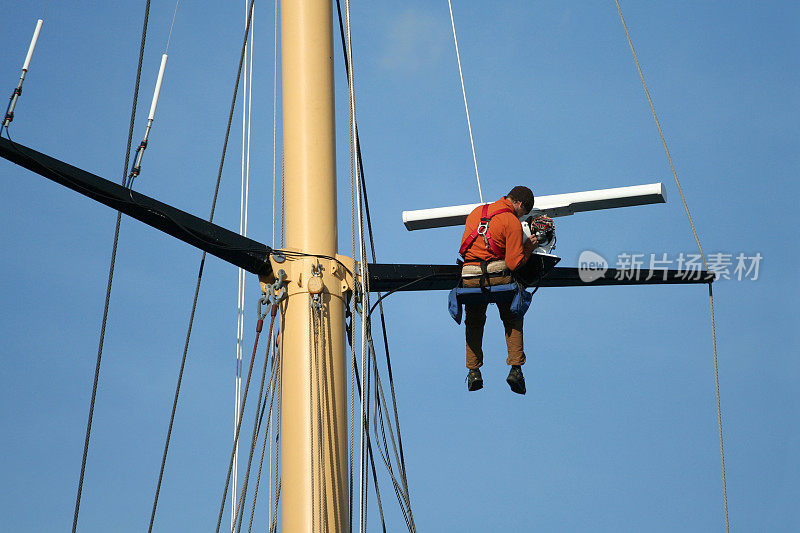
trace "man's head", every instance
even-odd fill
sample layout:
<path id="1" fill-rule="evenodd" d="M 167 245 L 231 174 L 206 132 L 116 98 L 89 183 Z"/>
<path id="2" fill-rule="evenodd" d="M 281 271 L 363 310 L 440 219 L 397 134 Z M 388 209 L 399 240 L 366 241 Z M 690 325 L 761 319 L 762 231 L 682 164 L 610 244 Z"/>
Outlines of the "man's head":
<path id="1" fill-rule="evenodd" d="M 515 186 L 506 196 L 511 202 L 514 207 L 515 214 L 519 217 L 521 217 L 528 213 L 532 210 L 534 203 L 534 196 L 532 192 L 528 187 L 522 186 Z"/>

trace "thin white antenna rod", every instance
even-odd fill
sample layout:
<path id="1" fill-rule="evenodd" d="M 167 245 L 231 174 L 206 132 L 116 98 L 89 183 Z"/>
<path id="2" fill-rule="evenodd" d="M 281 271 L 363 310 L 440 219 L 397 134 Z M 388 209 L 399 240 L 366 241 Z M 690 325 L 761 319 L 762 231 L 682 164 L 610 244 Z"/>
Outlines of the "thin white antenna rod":
<path id="1" fill-rule="evenodd" d="M 461 85 L 466 114 L 469 135 L 472 152 L 475 171 L 479 194 L 480 202 L 483 203 L 482 191 L 478 169 L 475 146 L 473 136 L 470 117 L 467 100 L 458 44 L 457 39 L 452 7 L 451 0 L 448 0 L 450 15 L 458 66 Z"/>
<path id="2" fill-rule="evenodd" d="M 168 56 L 165 52 L 162 56 L 152 101 L 149 114 L 148 119 L 151 123 L 154 119 L 155 113 L 161 89 L 166 66 L 168 58 Z"/>
<path id="3" fill-rule="evenodd" d="M 2 123 L 2 127 L 7 127 L 13 121 L 15 108 L 18 100 L 21 94 L 24 81 L 29 68 L 33 53 L 35 49 L 43 23 L 43 19 L 38 19 L 23 65 L 21 73 L 17 87 L 13 91 L 7 110 Z"/>
<path id="4" fill-rule="evenodd" d="M 141 165 L 145 149 L 147 148 L 149 137 L 151 131 L 163 81 L 166 66 L 168 57 L 165 52 L 162 57 L 152 100 L 145 132 L 143 139 L 137 148 L 134 160 L 128 179 L 128 187 L 132 187 L 133 181 L 141 172 Z"/>
<path id="5" fill-rule="evenodd" d="M 43 23 L 43 19 L 38 19 L 36 26 L 26 57 L 25 61 L 22 68 L 23 72 L 28 70 L 33 53 L 38 40 L 39 36 Z"/>

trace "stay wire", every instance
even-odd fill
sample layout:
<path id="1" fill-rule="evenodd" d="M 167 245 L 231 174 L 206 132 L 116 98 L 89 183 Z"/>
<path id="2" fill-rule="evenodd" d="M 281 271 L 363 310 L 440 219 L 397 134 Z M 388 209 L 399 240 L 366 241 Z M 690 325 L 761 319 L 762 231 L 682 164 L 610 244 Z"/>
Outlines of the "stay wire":
<path id="1" fill-rule="evenodd" d="M 277 523 L 278 505 L 280 496 L 281 480 L 279 469 L 279 449 L 280 437 L 281 415 L 282 383 L 282 368 L 283 348 L 279 346 L 278 379 L 278 395 L 279 399 L 276 411 L 275 420 L 276 433 L 273 471 L 274 479 L 274 496 L 270 504 L 272 507 L 270 529 L 270 533 L 277 531 Z"/>
<path id="2" fill-rule="evenodd" d="M 383 311 L 382 301 L 385 296 L 380 295 L 376 304 L 380 304 L 381 316 L 381 323 L 391 389 L 392 401 L 399 443 L 401 468 L 400 472 L 409 513 L 411 515 L 410 502 L 402 442 L 400 435 L 400 427 L 396 401 L 396 397 L 388 345 L 388 337 L 386 331 L 386 323 Z M 376 258 L 369 205 L 364 174 L 360 140 L 356 121 L 354 125 L 357 163 L 358 167 L 356 174 L 360 176 L 360 184 L 363 197 L 371 250 L 374 262 Z M 337 10 L 342 48 L 346 70 L 349 79 L 351 70 L 347 52 L 347 45 L 341 11 L 340 1 L 337 0 Z M 351 221 L 353 226 L 353 254 L 355 258 L 355 216 L 351 211 Z M 351 174 L 351 210 L 354 211 L 352 192 L 353 187 Z M 412 282 L 400 288 L 404 288 L 431 276 L 426 277 Z M 351 368 L 351 394 L 353 389 L 352 385 L 353 377 Z M 352 467 L 350 476 L 351 482 L 351 495 L 352 493 Z M 411 525 L 410 529 L 413 528 L 413 515 L 410 519 Z M 352 516 L 352 500 L 351 502 L 351 518 Z M 370 314 L 375 309 L 373 305 Z"/>
<path id="3" fill-rule="evenodd" d="M 118 210 L 117 215 L 108 276 L 97 356 L 83 452 L 72 527 L 73 533 L 77 530 L 77 526 L 87 459 L 95 404 L 106 328 L 119 238 L 119 234 L 122 214 Z M 146 39 L 149 18 L 150 0 L 146 0 L 142 28 L 138 61 L 132 101 L 131 113 L 123 172 L 122 185 L 126 182 L 127 172 L 133 140 L 136 113 Z M 47 3 L 44 8 L 46 12 Z"/>
<path id="4" fill-rule="evenodd" d="M 414 529 L 407 513 L 406 496 L 394 473 L 386 436 L 386 428 L 384 422 L 384 415 L 388 419 L 388 413 L 377 365 L 377 360 L 371 335 L 369 338 L 369 343 L 373 366 L 375 374 L 375 397 L 374 401 L 376 409 L 373 415 L 373 426 L 376 435 L 380 433 L 381 440 L 378 447 L 379 453 L 387 469 L 389 475 L 392 481 L 392 485 L 407 527 L 409 531 L 413 533 Z M 399 462 L 399 456 L 392 429 L 391 424 L 389 426 L 389 432 L 394 452 L 394 456 Z"/>
<path id="5" fill-rule="evenodd" d="M 271 422 L 273 415 L 273 406 L 280 377 L 279 363 L 277 357 L 277 345 L 270 339 L 272 350 L 272 371 L 274 374 L 272 381 L 272 385 L 268 393 L 269 398 L 265 397 L 261 410 L 259 421 L 259 432 L 266 409 L 267 399 L 269 399 L 269 408 L 266 428 L 264 432 L 264 437 L 260 455 L 259 465 L 254 490 L 253 500 L 249 520 L 248 533 L 252 530 L 261 477 L 266 449 L 267 442 L 270 436 L 269 431 Z M 271 461 L 271 457 L 267 455 L 267 461 Z M 283 324 L 282 319 L 280 324 Z"/>
<path id="6" fill-rule="evenodd" d="M 363 288 L 361 296 L 364 305 L 368 305 L 369 299 L 369 284 L 368 267 L 366 259 L 365 240 L 362 215 L 363 211 L 361 191 L 358 186 L 361 178 L 354 155 L 357 149 L 356 122 L 354 66 L 353 62 L 350 17 L 350 0 L 345 0 L 345 25 L 346 43 L 345 52 L 347 56 L 349 119 L 350 162 L 351 184 L 356 180 L 356 213 L 358 222 L 359 264 L 360 275 Z M 362 361 L 362 368 L 365 374 L 365 386 L 363 390 L 360 405 L 360 474 L 359 491 L 360 499 L 359 530 L 363 533 L 366 527 L 366 514 L 368 494 L 366 488 L 368 481 L 366 469 L 365 440 L 364 434 L 368 430 L 364 423 L 368 418 L 365 414 L 369 408 L 368 397 L 364 395 L 364 391 L 369 391 L 369 371 L 365 368 L 367 355 L 366 342 L 366 323 L 362 321 L 361 333 Z"/>
<path id="7" fill-rule="evenodd" d="M 243 483 L 234 518 L 234 522 L 237 532 L 241 530 L 244 514 L 243 510 L 246 499 L 253 457 L 260 429 L 260 416 L 254 417 L 253 430 L 250 445 L 248 461 Z M 268 340 L 269 343 L 263 366 L 258 397 L 256 415 L 258 415 L 259 407 L 263 401 L 266 402 L 266 397 L 269 396 L 271 390 L 274 383 L 275 371 L 275 367 L 273 366 L 265 395 L 264 386 L 266 379 L 272 336 L 272 326 L 271 324 Z M 277 304 L 273 304 L 271 312 L 271 323 L 274 324 L 275 318 L 277 311 Z"/>
<path id="8" fill-rule="evenodd" d="M 168 430 L 165 443 L 150 521 L 149 532 L 152 529 L 163 477 L 179 395 L 195 314 L 207 253 L 203 251 L 201 258 L 189 321 L 173 403 Z M 213 222 L 221 181 L 222 173 L 226 155 L 238 91 L 248 34 L 249 34 L 250 17 L 249 15 L 247 27 L 245 31 L 233 92 L 222 149 L 209 218 L 209 222 Z M 252 15 L 252 6 L 255 0 L 251 0 L 251 7 L 248 14 Z"/>
<path id="9" fill-rule="evenodd" d="M 168 53 L 175 22 L 180 0 L 176 0 L 175 6 L 172 18 L 167 41 L 164 54 Z"/>
<path id="10" fill-rule="evenodd" d="M 216 532 L 219 533 L 232 471 L 234 456 L 240 433 L 246 402 L 248 395 L 250 382 L 262 326 L 263 320 L 259 318 L 253 350 L 250 361 L 241 406 L 239 411 L 239 415 L 226 477 L 223 494 L 216 527 Z M 271 339 L 275 320 L 274 314 L 270 320 L 269 333 L 267 337 Z"/>
<path id="11" fill-rule="evenodd" d="M 663 147 L 686 214 L 697 246 L 706 270 L 710 270 L 692 217 L 668 148 L 662 128 L 656 112 L 652 98 L 649 91 L 626 23 L 622 13 L 619 0 L 614 0 L 619 17 L 644 91 Z M 716 402 L 722 479 L 723 499 L 726 532 L 730 532 L 726 482 L 721 405 L 719 385 L 719 376 L 713 294 L 712 283 L 709 284 L 710 318 L 711 322 L 715 381 Z"/>
<path id="12" fill-rule="evenodd" d="M 239 234 L 246 236 L 248 224 L 249 206 L 249 191 L 251 140 L 252 84 L 253 53 L 255 26 L 254 20 L 250 28 L 249 42 L 245 50 L 245 59 L 243 75 L 242 106 L 241 178 L 240 193 L 240 217 Z M 245 302 L 246 278 L 244 268 L 238 267 L 237 300 L 237 336 L 235 361 L 234 398 L 234 429 L 238 415 L 238 408 L 241 398 L 241 381 L 242 351 L 244 328 L 244 310 Z M 237 504 L 237 488 L 239 468 L 239 451 L 238 446 L 234 458 L 233 474 L 231 484 L 231 527 L 235 528 L 235 518 L 238 511 Z M 244 0 L 244 8 L 248 9 L 248 1 Z M 247 23 L 247 12 L 245 12 L 245 23 Z"/>
<path id="13" fill-rule="evenodd" d="M 459 73 L 467 121 L 470 141 L 471 146 L 476 177 L 479 192 L 480 202 L 483 203 L 482 189 L 479 175 L 474 141 L 472 132 L 471 123 L 465 88 L 459 50 L 458 44 L 451 0 L 448 0 L 451 24 L 454 40 L 454 44 L 456 52 Z"/>
<path id="14" fill-rule="evenodd" d="M 376 492 L 376 498 L 379 504 L 379 509 L 382 509 L 380 493 L 375 466 L 374 456 L 372 446 L 371 439 L 367 431 L 366 437 L 368 458 L 371 469 L 374 484 Z M 355 384 L 355 388 L 361 395 L 361 384 L 360 375 L 357 368 L 357 360 L 353 351 L 351 370 L 353 370 L 353 379 Z M 382 527 L 384 532 L 387 530 L 383 519 L 383 515 L 381 512 Z"/>
<path id="15" fill-rule="evenodd" d="M 375 402 L 377 411 L 373 416 L 373 424 L 376 434 L 378 433 L 378 420 L 380 424 L 380 434 L 384 448 L 379 447 L 379 451 L 392 481 L 393 487 L 408 530 L 412 533 L 416 531 L 412 515 L 406 511 L 410 509 L 410 500 L 403 487 L 399 484 L 392 467 L 384 423 L 384 416 L 389 421 L 389 415 L 377 365 L 377 359 L 371 329 L 368 338 L 369 351 L 375 373 Z M 390 438 L 395 456 L 402 473 L 401 459 L 390 422 L 389 427 Z M 367 315 L 366 320 L 370 320 Z"/>

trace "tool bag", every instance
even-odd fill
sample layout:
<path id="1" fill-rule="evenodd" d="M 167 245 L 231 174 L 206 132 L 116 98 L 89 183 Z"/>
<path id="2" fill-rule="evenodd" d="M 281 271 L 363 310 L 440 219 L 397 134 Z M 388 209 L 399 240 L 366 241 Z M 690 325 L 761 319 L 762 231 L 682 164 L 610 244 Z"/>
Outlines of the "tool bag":
<path id="1" fill-rule="evenodd" d="M 532 294 L 525 290 L 520 284 L 513 282 L 508 284 L 468 288 L 459 286 L 450 291 L 448 301 L 449 314 L 460 325 L 462 318 L 462 304 L 511 302 L 511 311 L 520 319 L 525 315 L 532 301 Z"/>

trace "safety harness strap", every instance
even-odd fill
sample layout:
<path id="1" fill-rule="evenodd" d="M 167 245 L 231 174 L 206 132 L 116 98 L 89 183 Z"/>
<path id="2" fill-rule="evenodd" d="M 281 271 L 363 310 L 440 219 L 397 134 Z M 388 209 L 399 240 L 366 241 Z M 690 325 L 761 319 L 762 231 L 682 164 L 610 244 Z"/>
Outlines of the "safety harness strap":
<path id="1" fill-rule="evenodd" d="M 479 235 L 483 237 L 485 243 L 488 251 L 495 257 L 499 259 L 504 259 L 504 252 L 492 238 L 489 232 L 489 221 L 495 216 L 502 213 L 514 213 L 510 208 L 502 208 L 488 215 L 489 204 L 484 204 L 482 208 L 481 220 L 477 228 L 465 238 L 460 247 L 459 254 L 466 259 L 466 253 L 475 241 Z"/>

